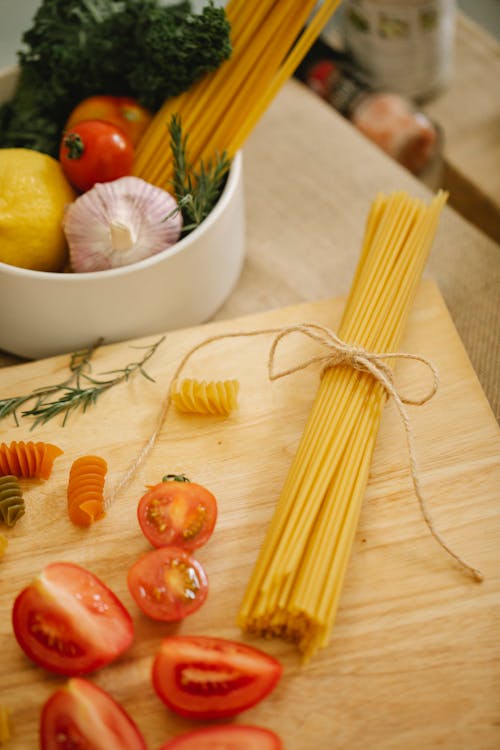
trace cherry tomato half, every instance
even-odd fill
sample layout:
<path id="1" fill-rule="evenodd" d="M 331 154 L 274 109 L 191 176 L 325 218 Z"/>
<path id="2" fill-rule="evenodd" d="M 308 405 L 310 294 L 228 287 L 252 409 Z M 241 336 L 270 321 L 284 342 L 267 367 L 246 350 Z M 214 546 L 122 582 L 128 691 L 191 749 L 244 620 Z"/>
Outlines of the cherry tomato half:
<path id="1" fill-rule="evenodd" d="M 191 482 L 182 476 L 167 475 L 162 482 L 154 486 L 140 499 L 137 511 L 139 524 L 143 533 L 151 544 L 156 547 L 172 545 L 189 550 L 193 550 L 205 544 L 213 532 L 217 517 L 217 502 L 212 493 L 201 485 Z"/>
<path id="2" fill-rule="evenodd" d="M 261 701 L 274 689 L 282 674 L 282 666 L 279 661 L 256 648 L 240 643 L 220 638 L 200 636 L 172 636 L 164 639 L 153 664 L 152 679 L 154 688 L 161 700 L 176 713 L 188 718 L 207 720 L 233 716 Z"/>
<path id="3" fill-rule="evenodd" d="M 130 139 L 121 129 L 111 123 L 98 120 L 88 120 L 79 123 L 70 130 L 64 132 L 60 143 L 59 158 L 63 170 L 70 183 L 77 189 L 82 192 L 89 190 L 94 184 L 112 181 L 131 174 L 134 155 L 134 148 Z"/>
<path id="4" fill-rule="evenodd" d="M 12 617 L 15 637 L 27 656 L 40 666 L 54 673 L 74 676 L 89 673 L 113 661 L 131 645 L 133 638 L 133 626 L 131 617 L 114 593 L 100 580 L 90 572 L 72 563 L 54 563 L 45 567 L 35 580 L 20 592 L 14 603 Z"/>
<path id="5" fill-rule="evenodd" d="M 130 569 L 127 580 L 130 593 L 142 611 L 153 619 L 168 622 L 177 621 L 196 611 L 205 601 L 208 591 L 208 582 L 203 566 L 183 549 L 172 547 L 163 547 L 144 554 Z"/>
<path id="6" fill-rule="evenodd" d="M 41 750 L 109 750 L 147 750 L 147 745 L 135 723 L 125 711 L 108 693 L 86 680 L 79 678 L 71 678 L 65 686 L 53 693 L 43 706 L 40 722 L 40 732 Z"/>
<path id="7" fill-rule="evenodd" d="M 152 120 L 153 114 L 137 102 L 136 98 L 96 95 L 87 98 L 81 102 L 72 110 L 64 130 L 70 130 L 79 123 L 86 120 L 102 120 L 114 124 L 129 136 L 135 147 Z"/>
<path id="8" fill-rule="evenodd" d="M 283 750 L 283 745 L 279 737 L 272 731 L 261 727 L 236 724 L 230 725 L 212 726 L 188 732 L 174 738 L 161 746 L 160 750 L 219 750 L 224 747 L 233 750 Z"/>

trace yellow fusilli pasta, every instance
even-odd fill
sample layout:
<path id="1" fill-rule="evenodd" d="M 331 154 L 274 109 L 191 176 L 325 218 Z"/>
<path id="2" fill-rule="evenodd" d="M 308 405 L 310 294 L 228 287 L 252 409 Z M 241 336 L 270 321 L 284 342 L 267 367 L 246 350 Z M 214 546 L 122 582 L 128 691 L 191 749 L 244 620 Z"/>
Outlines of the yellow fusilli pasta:
<path id="1" fill-rule="evenodd" d="M 25 512 L 25 507 L 22 492 L 18 481 L 16 477 L 12 475 L 0 476 L 0 520 L 9 526 L 13 526 L 16 522 Z"/>
<path id="2" fill-rule="evenodd" d="M 227 415 L 237 408 L 237 399 L 240 383 L 236 380 L 214 381 L 209 382 L 190 379 L 185 379 L 181 381 L 175 380 L 171 388 L 171 399 L 177 410 L 186 413 Z"/>

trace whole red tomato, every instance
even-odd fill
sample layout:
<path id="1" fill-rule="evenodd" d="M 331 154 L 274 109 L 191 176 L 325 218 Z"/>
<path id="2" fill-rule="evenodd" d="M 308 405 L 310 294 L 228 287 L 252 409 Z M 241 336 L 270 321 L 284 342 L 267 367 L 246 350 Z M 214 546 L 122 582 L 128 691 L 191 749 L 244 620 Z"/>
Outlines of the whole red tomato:
<path id="1" fill-rule="evenodd" d="M 122 97 L 98 95 L 86 98 L 73 109 L 65 126 L 65 130 L 70 130 L 80 122 L 88 120 L 102 120 L 116 125 L 129 136 L 135 147 L 152 120 L 152 113 L 138 103 L 135 99 L 128 97 Z"/>
<path id="2" fill-rule="evenodd" d="M 134 148 L 131 140 L 121 129 L 111 123 L 98 120 L 88 120 L 80 123 L 70 130 L 63 133 L 59 154 L 60 163 L 67 178 L 76 189 L 82 192 L 89 190 L 96 183 L 108 182 L 130 174 L 132 169 L 134 154 Z"/>

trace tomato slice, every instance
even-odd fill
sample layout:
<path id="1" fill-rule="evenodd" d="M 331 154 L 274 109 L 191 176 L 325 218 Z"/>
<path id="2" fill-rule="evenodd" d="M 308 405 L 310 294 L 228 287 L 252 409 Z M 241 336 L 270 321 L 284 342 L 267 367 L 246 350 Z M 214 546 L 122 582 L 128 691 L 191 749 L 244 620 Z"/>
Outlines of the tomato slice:
<path id="1" fill-rule="evenodd" d="M 40 722 L 40 730 L 41 750 L 147 750 L 146 743 L 134 721 L 118 703 L 106 692 L 87 680 L 79 678 L 71 678 L 64 687 L 53 693 L 43 706 Z"/>
<path id="2" fill-rule="evenodd" d="M 172 545 L 189 550 L 193 550 L 200 547 L 208 541 L 214 529 L 217 517 L 217 503 L 213 494 L 203 486 L 189 481 L 184 476 L 167 475 L 162 482 L 154 486 L 140 499 L 137 511 L 139 524 L 143 533 L 151 544 L 156 547 Z"/>
<path id="3" fill-rule="evenodd" d="M 202 565 L 183 549 L 172 547 L 163 547 L 144 554 L 130 569 L 128 575 L 128 586 L 131 594 L 142 611 L 153 619 L 168 622 L 177 621 L 196 611 L 205 601 L 208 591 L 208 581 Z"/>
<path id="4" fill-rule="evenodd" d="M 260 727 L 234 724 L 208 727 L 188 732 L 172 739 L 163 745 L 158 750 L 283 750 L 283 745 L 279 737 L 273 731 Z"/>
<path id="5" fill-rule="evenodd" d="M 282 666 L 279 661 L 256 648 L 226 639 L 203 636 L 172 636 L 164 639 L 153 664 L 152 679 L 155 690 L 163 702 L 176 713 L 189 718 L 202 719 L 213 719 L 233 716 L 257 704 L 274 689 L 282 674 Z"/>
<path id="6" fill-rule="evenodd" d="M 61 562 L 47 565 L 35 580 L 19 593 L 14 603 L 12 616 L 14 633 L 19 644 L 29 658 L 42 667 L 52 672 L 71 676 L 89 673 L 113 661 L 131 645 L 133 638 L 133 626 L 131 617 L 116 595 L 99 579 L 87 570 L 71 563 Z"/>

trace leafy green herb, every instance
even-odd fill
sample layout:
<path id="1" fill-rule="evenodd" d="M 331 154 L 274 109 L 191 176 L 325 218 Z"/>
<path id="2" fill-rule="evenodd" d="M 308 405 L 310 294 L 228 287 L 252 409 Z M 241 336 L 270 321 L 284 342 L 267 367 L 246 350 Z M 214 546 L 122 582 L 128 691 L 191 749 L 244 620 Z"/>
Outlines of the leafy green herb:
<path id="1" fill-rule="evenodd" d="M 218 200 L 224 187 L 231 163 L 225 151 L 220 154 L 216 153 L 214 160 L 210 160 L 205 164 L 202 160 L 197 170 L 188 161 L 188 136 L 183 134 L 180 117 L 174 113 L 169 124 L 170 142 L 174 164 L 174 177 L 172 181 L 173 190 L 183 214 L 183 234 L 185 235 L 201 223 L 211 212 Z"/>
<path id="2" fill-rule="evenodd" d="M 204 74 L 217 68 L 231 53 L 230 26 L 223 8 L 216 8 L 210 0 L 200 13 L 193 13 L 190 1 L 166 6 L 158 0 L 43 0 L 29 29 L 23 35 L 23 47 L 18 54 L 20 71 L 19 83 L 11 101 L 0 107 L 0 146 L 34 148 L 57 157 L 59 142 L 65 122 L 73 108 L 86 97 L 97 94 L 133 97 L 155 112 L 166 99 L 185 91 Z"/>
<path id="3" fill-rule="evenodd" d="M 30 393 L 22 396 L 0 399 L 0 420 L 9 416 L 13 416 L 18 426 L 20 417 L 33 418 L 32 430 L 39 425 L 44 424 L 59 414 L 64 414 L 62 424 L 65 425 L 70 412 L 80 409 L 84 412 L 91 406 L 95 404 L 100 395 L 116 385 L 129 379 L 134 373 L 139 372 L 148 380 L 153 380 L 145 371 L 144 366 L 166 337 L 162 337 L 150 347 L 138 347 L 147 349 L 141 360 L 127 364 L 124 368 L 106 372 L 101 374 L 114 376 L 106 379 L 95 379 L 90 375 L 91 367 L 90 361 L 93 354 L 102 342 L 98 341 L 95 345 L 73 353 L 69 362 L 70 376 L 60 383 L 36 389 Z M 34 402 L 31 408 L 20 411 L 22 407 L 30 402 Z"/>

